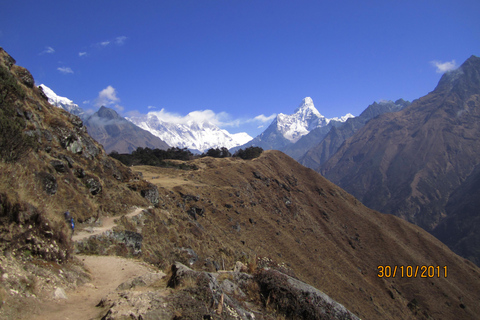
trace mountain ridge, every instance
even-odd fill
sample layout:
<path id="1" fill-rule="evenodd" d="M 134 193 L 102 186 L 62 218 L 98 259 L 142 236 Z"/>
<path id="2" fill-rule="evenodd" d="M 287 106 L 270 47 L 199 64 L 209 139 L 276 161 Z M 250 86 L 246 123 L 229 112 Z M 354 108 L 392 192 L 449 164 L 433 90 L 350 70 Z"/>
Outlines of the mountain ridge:
<path id="1" fill-rule="evenodd" d="M 456 70 L 445 73 L 433 91 L 414 101 L 407 108 L 392 114 L 384 114 L 370 121 L 354 135 L 346 141 L 336 154 L 320 167 L 320 172 L 333 181 L 346 189 L 368 206 L 380 211 L 396 215 L 415 223 L 432 233 L 447 217 L 451 223 L 461 216 L 461 212 L 447 212 L 446 208 L 450 195 L 457 189 L 472 175 L 480 160 L 480 147 L 478 138 L 480 134 L 480 58 L 472 56 Z M 467 234 L 471 245 L 471 252 L 465 255 L 480 264 L 480 257 L 478 253 L 478 237 L 470 231 L 478 224 L 473 219 L 468 226 L 458 220 L 456 223 L 465 225 L 456 241 L 463 239 Z M 450 240 L 450 247 L 455 248 L 455 244 Z"/>

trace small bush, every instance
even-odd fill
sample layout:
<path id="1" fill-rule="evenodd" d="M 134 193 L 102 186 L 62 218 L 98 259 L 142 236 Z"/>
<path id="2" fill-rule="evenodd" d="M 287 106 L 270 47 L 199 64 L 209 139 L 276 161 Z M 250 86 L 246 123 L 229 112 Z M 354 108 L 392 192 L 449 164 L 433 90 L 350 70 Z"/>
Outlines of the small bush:
<path id="1" fill-rule="evenodd" d="M 239 157 L 245 160 L 249 160 L 252 159 L 257 158 L 262 154 L 264 150 L 260 147 L 253 147 L 253 146 L 245 149 L 241 149 L 234 153 L 236 154 L 232 155 L 235 157 Z"/>

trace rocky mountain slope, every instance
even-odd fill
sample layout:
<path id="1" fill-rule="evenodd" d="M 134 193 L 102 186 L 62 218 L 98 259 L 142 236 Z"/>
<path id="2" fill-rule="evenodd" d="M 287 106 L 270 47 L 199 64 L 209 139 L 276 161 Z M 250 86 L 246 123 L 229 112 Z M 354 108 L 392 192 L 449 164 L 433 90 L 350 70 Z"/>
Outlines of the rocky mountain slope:
<path id="1" fill-rule="evenodd" d="M 317 169 L 333 155 L 337 151 L 344 141 L 350 137 L 361 128 L 370 120 L 379 115 L 384 113 L 400 111 L 411 103 L 400 99 L 394 102 L 388 101 L 375 102 L 367 107 L 358 117 L 350 118 L 338 126 L 334 126 L 326 132 L 316 129 L 302 139 L 309 140 L 304 142 L 301 140 L 295 144 L 297 145 L 304 144 L 306 148 L 297 148 L 300 152 L 293 154 L 289 153 L 289 150 L 285 150 L 285 152 L 295 158 L 302 164 L 313 169 Z"/>
<path id="2" fill-rule="evenodd" d="M 34 86 L 34 80 L 29 71 L 15 64 L 15 60 L 0 47 L 0 246 L 1 266 L 0 299 L 8 304 L 22 297 L 30 298 L 52 288 L 56 282 L 82 278 L 79 266 L 72 262 L 72 244 L 69 230 L 63 216 L 64 211 L 69 210 L 77 223 L 94 220 L 106 214 L 119 215 L 133 205 L 147 206 L 151 204 L 143 195 L 155 193 L 156 187 L 139 178 L 131 170 L 109 157 L 98 143 L 90 137 L 80 118 L 50 104 L 42 91 Z M 62 269 L 65 274 L 61 278 L 57 269 Z M 40 276 L 43 272 L 53 276 Z M 57 275 L 51 275 L 55 269 Z"/>
<path id="3" fill-rule="evenodd" d="M 276 118 L 269 126 L 266 130 L 249 142 L 237 148 L 234 148 L 232 151 L 242 148 L 252 146 L 257 146 L 267 150 L 273 149 L 283 151 L 289 150 L 288 154 L 293 156 L 294 154 L 300 152 L 295 149 L 297 141 L 311 132 L 316 129 L 325 128 L 321 130 L 327 132 L 333 126 L 339 125 L 354 116 L 350 114 L 337 118 L 328 119 L 319 113 L 315 107 L 313 101 L 310 97 L 306 97 L 302 101 L 298 108 L 290 116 L 282 113 L 278 114 Z M 302 150 L 309 149 L 304 146 L 299 146 Z"/>
<path id="4" fill-rule="evenodd" d="M 79 116 L 87 128 L 90 135 L 98 142 L 102 145 L 107 153 L 114 151 L 121 153 L 130 153 L 140 147 L 144 148 L 147 147 L 153 149 L 157 148 L 163 150 L 170 147 L 163 141 L 149 132 L 140 128 L 124 118 L 118 115 L 115 110 L 103 106 L 96 112 L 92 115 L 88 115 L 85 111 L 72 101 L 65 97 L 58 96 L 53 90 L 42 84 L 39 86 L 48 98 L 49 103 L 58 107 L 62 108 L 72 114 Z"/>
<path id="5" fill-rule="evenodd" d="M 242 261 L 253 271 L 267 259 L 266 265 L 297 278 L 315 287 L 362 319 L 475 319 L 480 297 L 480 275 L 478 267 L 450 251 L 446 246 L 422 229 L 394 216 L 382 214 L 367 208 L 350 195 L 310 169 L 303 167 L 291 158 L 278 151 L 267 151 L 258 159 L 247 161 L 233 158 L 217 159 L 207 157 L 188 162 L 200 169 L 192 171 L 142 166 L 133 168 L 142 172 L 144 178 L 158 186 L 161 200 L 158 209 L 152 209 L 136 222 L 125 221 L 124 228 L 142 235 L 140 257 L 167 270 L 176 260 L 198 271 L 214 273 L 223 269 L 232 270 L 237 261 Z M 111 251 L 120 250 L 111 247 L 110 236 L 106 235 L 84 241 L 79 248 L 83 252 Z M 432 266 L 430 272 L 447 269 L 449 274 L 424 278 L 420 276 L 421 266 Z M 237 291 L 239 295 L 246 290 L 238 282 L 238 275 L 220 276 L 219 286 L 226 279 L 239 285 Z M 379 267 L 388 265 L 392 274 L 396 265 L 398 274 L 379 277 Z M 203 292 L 190 282 L 189 295 L 196 296 Z M 247 306 L 256 299 L 252 296 L 244 300 Z M 261 305 L 268 305 L 268 294 L 264 295 Z M 134 295 L 129 293 L 130 300 L 134 303 Z M 192 310 L 185 306 L 185 315 Z M 412 276 L 419 265 L 417 277 Z M 225 295 L 239 297 L 223 291 Z M 214 295 L 217 302 L 220 296 Z"/>
<path id="6" fill-rule="evenodd" d="M 248 134 L 244 133 L 231 134 L 227 131 L 222 129 L 210 122 L 197 119 L 195 113 L 191 113 L 185 117 L 185 121 L 178 123 L 165 121 L 159 118 L 156 114 L 152 112 L 146 115 L 128 117 L 127 119 L 136 125 L 158 137 L 167 143 L 171 146 L 181 148 L 186 148 L 194 152 L 202 153 L 212 148 L 219 148 L 224 147 L 228 149 L 241 145 L 252 139 Z"/>
<path id="7" fill-rule="evenodd" d="M 163 141 L 149 132 L 133 124 L 117 114 L 115 110 L 105 107 L 101 107 L 97 112 L 85 119 L 85 123 L 91 136 L 102 145 L 107 153 L 115 151 L 119 153 L 130 153 L 140 147 L 145 148 L 166 150 L 170 147 Z"/>
<path id="8" fill-rule="evenodd" d="M 448 72 L 443 75 L 434 91 L 415 101 L 408 107 L 398 112 L 381 115 L 369 122 L 343 145 L 335 155 L 321 167 L 320 171 L 329 179 L 350 192 L 366 205 L 380 211 L 393 214 L 412 222 L 433 233 L 448 244 L 455 250 L 478 264 L 480 263 L 479 247 L 478 224 L 478 210 L 462 211 L 470 206 L 478 195 L 476 184 L 480 159 L 480 58 L 472 56 L 456 70 Z"/>

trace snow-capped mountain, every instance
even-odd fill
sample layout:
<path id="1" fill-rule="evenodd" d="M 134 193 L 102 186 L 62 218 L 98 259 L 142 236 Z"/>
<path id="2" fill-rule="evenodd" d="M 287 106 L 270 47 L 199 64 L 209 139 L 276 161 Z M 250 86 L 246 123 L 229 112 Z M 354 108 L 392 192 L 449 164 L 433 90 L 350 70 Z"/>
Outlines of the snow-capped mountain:
<path id="1" fill-rule="evenodd" d="M 303 136 L 307 134 L 312 130 L 318 127 L 324 127 L 332 120 L 343 122 L 350 118 L 354 117 L 351 113 L 339 118 L 337 116 L 336 118 L 328 119 L 322 115 L 320 113 L 314 106 L 313 101 L 310 97 L 306 97 L 292 115 L 278 114 L 276 119 L 274 122 L 279 132 L 288 140 L 294 143 L 298 141 Z"/>
<path id="2" fill-rule="evenodd" d="M 86 112 L 71 100 L 65 97 L 59 96 L 51 89 L 43 84 L 39 86 L 43 91 L 47 97 L 50 104 L 63 109 L 72 114 L 79 116 L 82 120 L 87 128 L 89 135 L 102 145 L 107 153 L 114 151 L 121 153 L 130 153 L 139 147 L 143 147 L 163 149 L 170 147 L 163 141 L 149 132 L 140 128 L 116 113 L 113 109 L 102 107 L 92 115 L 87 114 Z"/>
<path id="3" fill-rule="evenodd" d="M 50 104 L 62 108 L 72 114 L 79 116 L 83 121 L 87 115 L 86 115 L 85 111 L 76 104 L 71 100 L 65 97 L 58 96 L 54 91 L 42 83 L 39 87 L 43 90 L 43 91 L 47 97 Z"/>
<path id="4" fill-rule="evenodd" d="M 293 114 L 289 115 L 281 113 L 277 116 L 266 130 L 258 136 L 241 147 L 258 146 L 264 149 L 274 149 L 283 151 L 292 144 L 294 144 L 301 138 L 317 128 L 325 127 L 344 122 L 348 119 L 355 117 L 350 113 L 339 118 L 337 117 L 329 119 L 322 115 L 314 106 L 313 101 L 310 97 L 305 97 Z"/>
<path id="5" fill-rule="evenodd" d="M 246 143 L 253 138 L 246 133 L 231 134 L 227 131 L 222 129 L 210 122 L 206 121 L 195 121 L 192 116 L 188 115 L 185 117 L 186 121 L 179 123 L 167 122 L 160 119 L 153 113 L 149 113 L 145 115 L 127 118 L 127 119 L 141 128 L 150 132 L 172 146 L 203 152 L 211 148 L 216 148 L 225 147 L 229 149 Z"/>

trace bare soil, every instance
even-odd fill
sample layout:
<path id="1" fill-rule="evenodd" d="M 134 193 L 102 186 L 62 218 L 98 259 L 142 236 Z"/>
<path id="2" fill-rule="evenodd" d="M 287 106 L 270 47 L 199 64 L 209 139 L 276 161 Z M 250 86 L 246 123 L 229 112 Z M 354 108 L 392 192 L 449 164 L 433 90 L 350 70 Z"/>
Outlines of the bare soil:
<path id="1" fill-rule="evenodd" d="M 77 255 L 76 258 L 80 259 L 91 276 L 91 282 L 80 286 L 73 290 L 65 290 L 68 299 L 53 299 L 54 294 L 50 294 L 51 299 L 45 299 L 36 305 L 32 315 L 29 315 L 23 319 L 64 319 L 73 320 L 98 319 L 103 316 L 103 310 L 96 307 L 103 297 L 114 291 L 119 285 L 128 280 L 145 274 L 149 272 L 158 272 L 158 269 L 138 260 L 128 259 L 115 256 L 97 256 Z M 74 241 L 82 240 L 90 236 L 100 234 L 115 227 L 117 217 L 105 217 L 102 226 L 93 228 L 93 232 L 85 231 L 81 231 L 72 237 Z M 144 208 L 137 208 L 125 216 L 130 217 L 138 215 Z"/>
<path id="2" fill-rule="evenodd" d="M 121 283 L 146 273 L 154 271 L 153 268 L 142 262 L 130 259 L 113 256 L 76 256 L 81 259 L 92 276 L 92 281 L 84 285 L 80 286 L 74 291 L 66 291 L 67 299 L 57 299 L 47 300 L 38 305 L 33 315 L 28 319 L 62 319 L 75 320 L 98 319 L 102 316 L 101 309 L 95 307 L 101 300 L 105 296 L 116 289 Z"/>

